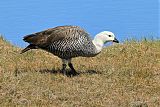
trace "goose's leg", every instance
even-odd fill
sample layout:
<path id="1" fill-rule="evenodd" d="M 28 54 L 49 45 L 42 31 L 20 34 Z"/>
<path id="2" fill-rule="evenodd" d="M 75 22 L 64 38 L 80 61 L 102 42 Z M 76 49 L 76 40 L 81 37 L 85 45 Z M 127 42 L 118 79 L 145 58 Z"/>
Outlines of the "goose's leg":
<path id="1" fill-rule="evenodd" d="M 66 74 L 66 69 L 68 61 L 64 59 L 62 59 L 62 65 L 61 74 L 62 72 L 65 76 Z"/>
<path id="2" fill-rule="evenodd" d="M 73 75 L 77 75 L 78 74 L 74 68 L 71 62 L 71 58 L 68 63 L 68 64 L 71 69 L 71 74 Z"/>

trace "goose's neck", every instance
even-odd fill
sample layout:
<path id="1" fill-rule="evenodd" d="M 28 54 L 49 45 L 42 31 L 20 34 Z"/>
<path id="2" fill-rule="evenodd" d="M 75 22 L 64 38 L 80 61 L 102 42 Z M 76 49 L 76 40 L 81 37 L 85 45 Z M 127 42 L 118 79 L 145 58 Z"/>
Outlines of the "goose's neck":
<path id="1" fill-rule="evenodd" d="M 102 48 L 103 48 L 104 42 L 103 40 L 96 36 L 95 37 L 92 41 L 96 48 L 97 53 L 101 52 Z"/>

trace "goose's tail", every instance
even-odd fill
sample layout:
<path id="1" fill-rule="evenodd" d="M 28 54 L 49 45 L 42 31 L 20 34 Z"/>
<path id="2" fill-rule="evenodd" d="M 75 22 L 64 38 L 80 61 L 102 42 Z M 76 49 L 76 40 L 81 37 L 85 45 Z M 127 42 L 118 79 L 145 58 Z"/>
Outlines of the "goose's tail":
<path id="1" fill-rule="evenodd" d="M 28 45 L 25 49 L 22 50 L 20 54 L 24 53 L 29 50 L 32 49 L 37 49 L 39 47 L 35 46 L 37 45 L 32 44 Z"/>

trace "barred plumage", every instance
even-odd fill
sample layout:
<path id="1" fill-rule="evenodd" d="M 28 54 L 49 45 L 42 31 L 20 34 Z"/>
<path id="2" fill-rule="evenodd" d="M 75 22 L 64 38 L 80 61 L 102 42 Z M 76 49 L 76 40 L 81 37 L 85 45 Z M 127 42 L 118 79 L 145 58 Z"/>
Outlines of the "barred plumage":
<path id="1" fill-rule="evenodd" d="M 71 40 L 73 39 L 69 40 L 70 39 L 60 41 L 56 41 L 52 43 L 47 47 L 44 49 L 49 52 L 50 52 L 59 57 L 63 59 L 68 59 L 79 56 L 93 56 L 97 54 L 96 52 L 96 48 L 91 41 L 92 40 L 88 40 L 86 39 L 82 36 L 81 38 L 80 36 L 78 40 Z"/>
<path id="2" fill-rule="evenodd" d="M 101 51 L 103 44 L 109 41 L 113 41 L 118 42 L 117 38 L 116 40 L 113 33 L 111 32 L 105 31 L 100 33 L 96 35 L 95 39 L 92 42 L 92 40 L 87 32 L 81 28 L 77 26 L 60 26 L 53 28 L 43 31 L 29 35 L 25 36 L 23 40 L 31 44 L 28 46 L 23 50 L 22 49 L 22 53 L 27 51 L 30 49 L 35 49 L 39 48 L 47 51 L 57 56 L 62 59 L 63 63 L 63 69 L 61 70 L 65 69 L 67 60 L 69 65 L 73 72 L 71 73 L 76 73 L 71 63 L 71 58 L 77 57 L 79 56 L 88 57 L 92 57 L 96 55 Z M 64 71 L 63 72 L 64 74 Z"/>

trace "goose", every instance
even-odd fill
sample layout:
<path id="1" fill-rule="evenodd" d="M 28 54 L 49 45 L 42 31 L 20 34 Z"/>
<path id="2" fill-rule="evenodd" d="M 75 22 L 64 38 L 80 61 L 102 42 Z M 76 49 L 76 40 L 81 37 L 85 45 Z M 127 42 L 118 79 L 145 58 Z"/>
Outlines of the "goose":
<path id="1" fill-rule="evenodd" d="M 52 28 L 39 32 L 31 34 L 24 36 L 23 40 L 26 42 L 30 43 L 29 44 L 26 48 L 21 51 L 21 53 L 23 53 L 31 49 L 42 49 L 49 52 L 58 57 L 61 58 L 62 62 L 62 66 L 61 73 L 66 74 L 66 71 L 67 63 L 71 70 L 70 74 L 71 73 L 73 75 L 77 75 L 78 73 L 74 68 L 72 62 L 71 63 L 72 58 L 79 57 L 79 56 L 84 57 L 93 57 L 99 54 L 101 51 L 103 47 L 103 45 L 107 43 L 108 42 L 114 42 L 119 43 L 119 41 L 118 41 L 113 33 L 109 31 L 103 31 L 99 33 L 95 36 L 93 40 L 91 38 L 89 34 L 85 30 L 78 26 L 66 25 L 64 26 L 59 26 Z"/>

